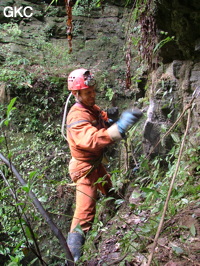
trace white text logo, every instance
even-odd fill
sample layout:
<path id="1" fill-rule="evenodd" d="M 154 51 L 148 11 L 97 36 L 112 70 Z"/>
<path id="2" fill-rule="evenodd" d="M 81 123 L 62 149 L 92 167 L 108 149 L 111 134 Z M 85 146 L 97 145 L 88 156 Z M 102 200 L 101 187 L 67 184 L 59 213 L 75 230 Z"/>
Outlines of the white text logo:
<path id="1" fill-rule="evenodd" d="M 3 13 L 5 17 L 18 17 L 16 16 L 24 17 L 28 18 L 32 16 L 34 14 L 30 11 L 33 11 L 33 8 L 29 6 L 23 7 L 25 8 L 21 7 L 14 7 L 8 6 L 4 8 Z"/>

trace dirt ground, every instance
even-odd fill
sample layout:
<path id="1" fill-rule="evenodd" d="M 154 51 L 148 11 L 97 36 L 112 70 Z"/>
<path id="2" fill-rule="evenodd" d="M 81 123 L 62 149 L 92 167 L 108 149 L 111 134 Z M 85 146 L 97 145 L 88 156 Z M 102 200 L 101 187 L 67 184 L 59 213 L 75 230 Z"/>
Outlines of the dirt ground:
<path id="1" fill-rule="evenodd" d="M 190 205 L 172 218 L 165 222 L 156 247 L 151 265 L 168 266 L 200 266 L 200 202 L 199 201 Z M 94 244 L 98 246 L 98 255 L 90 261 L 84 263 L 85 266 L 93 266 L 100 265 L 104 266 L 111 265 L 124 265 L 143 266 L 147 265 L 148 257 L 151 251 L 151 248 L 153 244 L 153 238 L 149 239 L 147 245 L 144 249 L 144 252 L 126 253 L 122 255 L 119 241 L 121 236 L 126 233 L 126 227 L 135 224 L 141 224 L 141 217 L 134 215 L 134 213 L 126 210 L 126 211 L 120 214 L 123 218 L 123 224 L 115 215 L 106 225 L 103 232 L 102 232 L 97 236 Z M 118 229 L 117 233 L 113 236 L 110 232 L 114 224 Z M 140 215 L 148 215 L 147 212 Z"/>

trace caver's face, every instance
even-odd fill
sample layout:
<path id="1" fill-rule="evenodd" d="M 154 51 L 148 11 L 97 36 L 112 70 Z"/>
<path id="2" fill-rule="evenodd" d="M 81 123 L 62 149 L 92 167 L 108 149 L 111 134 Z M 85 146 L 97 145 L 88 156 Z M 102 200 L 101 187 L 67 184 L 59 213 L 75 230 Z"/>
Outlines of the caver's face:
<path id="1" fill-rule="evenodd" d="M 91 107 L 95 104 L 95 100 L 96 94 L 94 87 L 90 87 L 86 89 L 84 89 L 79 91 L 78 97 L 77 97 L 80 102 L 86 105 Z"/>

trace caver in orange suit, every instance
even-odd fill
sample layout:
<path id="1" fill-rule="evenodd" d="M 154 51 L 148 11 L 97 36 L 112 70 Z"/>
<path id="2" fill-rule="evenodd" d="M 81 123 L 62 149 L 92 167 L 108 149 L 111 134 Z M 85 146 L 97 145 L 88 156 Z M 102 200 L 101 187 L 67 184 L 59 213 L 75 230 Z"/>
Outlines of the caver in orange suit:
<path id="1" fill-rule="evenodd" d="M 67 117 L 67 137 L 72 157 L 69 166 L 69 172 L 72 179 L 76 184 L 76 208 L 70 230 L 67 239 L 67 243 L 75 261 L 79 259 L 82 253 L 81 251 L 85 238 L 85 234 L 91 227 L 94 219 L 97 194 L 97 188 L 104 194 L 107 195 L 112 186 L 109 174 L 106 171 L 102 164 L 102 160 L 105 147 L 122 138 L 128 127 L 136 123 L 141 116 L 141 112 L 130 110 L 123 112 L 119 120 L 111 126 L 107 128 L 108 118 L 106 113 L 100 110 L 100 109 L 95 103 L 95 82 L 89 70 L 84 69 L 78 69 L 71 72 L 68 78 L 68 88 L 76 98 L 77 103 L 71 108 Z M 83 235 L 75 229 L 79 223 L 84 233 Z"/>
<path id="2" fill-rule="evenodd" d="M 104 148 L 109 144 L 114 143 L 109 134 L 105 125 L 108 120 L 106 113 L 101 111 L 99 107 L 95 105 L 91 108 L 80 103 L 76 103 L 71 109 L 67 118 L 67 137 L 71 152 L 72 158 L 69 165 L 69 172 L 72 179 L 76 184 L 76 208 L 70 230 L 72 232 L 77 225 L 80 224 L 83 231 L 86 232 L 90 229 L 95 215 L 95 209 L 97 194 L 97 188 L 104 194 L 107 194 L 112 186 L 110 176 L 106 171 L 101 162 L 103 156 Z M 103 182 L 97 182 L 99 178 L 103 178 Z"/>

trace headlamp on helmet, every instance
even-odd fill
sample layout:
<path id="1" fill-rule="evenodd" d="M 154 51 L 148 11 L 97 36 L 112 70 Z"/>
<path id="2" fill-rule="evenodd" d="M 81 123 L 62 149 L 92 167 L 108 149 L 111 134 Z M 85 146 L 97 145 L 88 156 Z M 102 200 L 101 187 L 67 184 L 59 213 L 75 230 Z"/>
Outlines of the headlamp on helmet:
<path id="1" fill-rule="evenodd" d="M 78 69 L 71 72 L 68 78 L 68 89 L 71 90 L 79 90 L 86 89 L 95 85 L 96 83 L 95 79 L 94 79 L 89 70 L 85 69 L 81 68 L 83 69 Z"/>
<path id="2" fill-rule="evenodd" d="M 91 87 L 95 85 L 96 83 L 95 79 L 93 77 L 90 73 L 88 69 L 83 75 L 84 77 L 84 84 L 89 87 Z"/>

